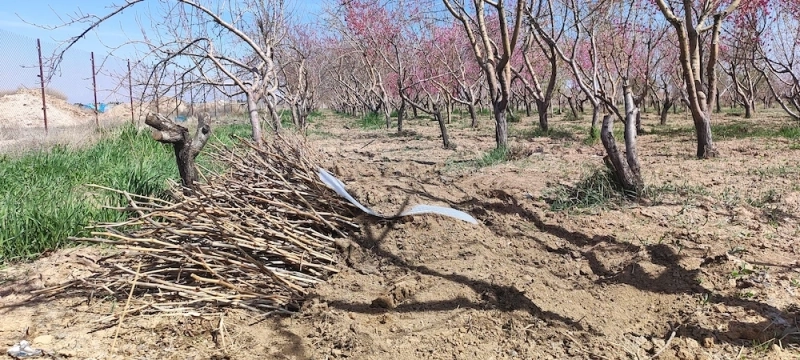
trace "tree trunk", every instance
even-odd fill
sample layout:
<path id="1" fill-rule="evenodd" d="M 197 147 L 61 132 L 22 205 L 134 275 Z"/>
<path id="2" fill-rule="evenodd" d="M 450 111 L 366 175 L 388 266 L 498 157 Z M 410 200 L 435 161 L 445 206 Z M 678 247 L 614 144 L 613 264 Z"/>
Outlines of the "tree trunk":
<path id="1" fill-rule="evenodd" d="M 386 130 L 390 129 L 391 125 L 391 108 L 388 102 L 388 101 L 383 103 L 382 109 L 386 124 Z"/>
<path id="2" fill-rule="evenodd" d="M 472 128 L 476 128 L 478 127 L 478 123 L 475 104 L 474 106 L 473 102 L 468 104 L 468 109 L 470 114 L 471 122 L 471 126 Z"/>
<path id="3" fill-rule="evenodd" d="M 400 107 L 399 107 L 397 115 L 397 130 L 398 134 L 403 132 L 403 123 L 405 114 L 406 106 L 406 101 L 403 99 L 401 99 Z"/>
<path id="4" fill-rule="evenodd" d="M 567 97 L 567 100 L 574 118 L 577 118 L 577 111 L 574 99 L 573 97 Z"/>
<path id="5" fill-rule="evenodd" d="M 752 118 L 752 112 L 754 105 L 754 101 L 746 100 L 744 101 L 745 113 L 745 118 L 748 119 Z"/>
<path id="6" fill-rule="evenodd" d="M 637 135 L 642 134 L 644 131 L 641 124 L 641 111 L 637 111 L 636 113 L 635 124 L 635 130 Z"/>
<path id="7" fill-rule="evenodd" d="M 701 159 L 716 157 L 718 154 L 716 150 L 713 146 L 711 129 L 710 124 L 710 120 L 708 115 L 703 114 L 699 119 L 695 119 L 694 123 L 697 136 L 697 157 Z"/>
<path id="8" fill-rule="evenodd" d="M 267 100 L 265 102 L 271 117 L 273 130 L 277 133 L 281 132 L 282 126 L 280 115 L 277 111 L 276 107 L 271 101 Z M 261 137 L 260 124 L 259 127 L 259 140 L 255 143 L 260 147 L 262 143 Z M 256 121 L 258 121 L 258 115 L 256 111 Z M 252 112 L 251 115 L 251 123 L 254 121 L 252 117 Z"/>
<path id="9" fill-rule="evenodd" d="M 524 99 L 525 110 L 526 112 L 526 117 L 530 117 L 531 115 L 531 104 L 528 100 L 526 95 Z"/>
<path id="10" fill-rule="evenodd" d="M 625 139 L 626 153 L 624 157 L 617 148 L 615 140 L 613 136 L 613 119 L 614 115 L 610 114 L 604 117 L 601 132 L 601 140 L 608 154 L 603 158 L 606 165 L 612 172 L 617 180 L 622 186 L 628 196 L 639 196 L 644 188 L 644 184 L 641 176 L 637 153 L 636 142 L 636 130 L 635 123 L 637 114 L 639 111 L 634 104 L 630 88 L 624 84 L 625 98 Z"/>
<path id="11" fill-rule="evenodd" d="M 720 97 L 720 93 L 721 92 L 717 91 L 715 97 L 716 95 L 716 113 L 720 113 L 722 112 L 721 105 Z"/>
<path id="12" fill-rule="evenodd" d="M 596 139 L 598 135 L 598 126 L 600 115 L 600 107 L 598 106 L 593 105 L 592 115 L 592 119 L 590 132 L 590 136 L 592 139 Z"/>
<path id="13" fill-rule="evenodd" d="M 501 100 L 493 104 L 495 122 L 496 134 L 495 133 L 497 148 L 500 149 L 508 149 L 508 126 L 506 116 L 507 102 Z"/>
<path id="14" fill-rule="evenodd" d="M 541 101 L 537 99 L 535 101 L 536 103 L 539 121 L 539 125 L 541 130 L 545 132 L 549 131 L 548 116 L 548 109 L 550 105 L 549 101 Z"/>
<path id="15" fill-rule="evenodd" d="M 671 99 L 667 98 L 665 100 L 660 112 L 660 124 L 662 125 L 666 125 L 668 112 L 670 108 L 673 105 Z"/>
<path id="16" fill-rule="evenodd" d="M 198 173 L 194 161 L 208 140 L 210 135 L 210 127 L 206 122 L 208 114 L 201 114 L 198 118 L 198 127 L 193 141 L 190 135 L 188 129 L 171 121 L 162 115 L 158 114 L 150 114 L 145 118 L 145 123 L 153 128 L 152 136 L 156 141 L 164 143 L 171 143 L 173 146 L 184 194 L 189 195 L 194 193 L 198 179 Z"/>
<path id="17" fill-rule="evenodd" d="M 262 146 L 262 134 L 260 120 L 256 100 L 253 95 L 247 94 L 247 102 L 249 115 L 252 131 L 252 138 L 256 147 L 261 148 Z"/>
<path id="18" fill-rule="evenodd" d="M 433 114 L 439 125 L 443 143 L 444 149 L 453 149 L 455 148 L 451 143 L 448 135 L 447 128 L 440 109 L 437 104 L 434 108 Z"/>
<path id="19" fill-rule="evenodd" d="M 291 111 L 292 121 L 296 129 L 296 130 L 301 131 L 304 127 L 301 120 L 298 107 L 293 104 L 290 105 Z"/>
<path id="20" fill-rule="evenodd" d="M 446 124 L 451 124 L 452 118 L 452 103 L 449 101 L 447 101 L 445 105 L 446 117 Z"/>
<path id="21" fill-rule="evenodd" d="M 640 165 L 638 158 L 637 140 L 638 128 L 640 121 L 640 111 L 634 102 L 632 91 L 626 80 L 623 82 L 624 102 L 625 110 L 626 114 L 625 119 L 625 132 L 624 132 L 626 151 L 626 158 L 630 171 L 630 181 L 632 186 L 629 190 L 634 191 L 637 196 L 641 193 L 644 188 L 643 180 L 641 176 Z"/>

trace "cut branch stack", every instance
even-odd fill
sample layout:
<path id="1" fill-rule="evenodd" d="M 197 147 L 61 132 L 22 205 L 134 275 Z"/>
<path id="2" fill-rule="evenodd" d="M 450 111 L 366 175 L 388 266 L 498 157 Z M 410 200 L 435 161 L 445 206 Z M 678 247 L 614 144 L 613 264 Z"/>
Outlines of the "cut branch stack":
<path id="1" fill-rule="evenodd" d="M 166 201 L 104 188 L 127 197 L 128 205 L 119 209 L 135 214 L 128 222 L 98 225 L 90 238 L 76 238 L 72 240 L 113 245 L 122 251 L 99 262 L 103 270 L 87 278 L 63 285 L 57 289 L 90 287 L 96 293 L 110 293 L 114 296 L 126 296 L 134 282 L 139 305 L 132 308 L 137 311 L 182 312 L 205 305 L 230 305 L 263 312 L 295 311 L 310 287 L 336 272 L 335 240 L 359 229 L 353 221 L 354 208 L 330 190 L 320 181 L 308 147 L 301 139 L 280 136 L 258 148 L 243 140 L 244 148 L 218 149 L 211 155 L 228 166 L 225 174 L 198 185 L 196 193 L 187 196 L 175 191 L 176 201 Z M 140 262 L 142 271 L 135 271 Z"/>

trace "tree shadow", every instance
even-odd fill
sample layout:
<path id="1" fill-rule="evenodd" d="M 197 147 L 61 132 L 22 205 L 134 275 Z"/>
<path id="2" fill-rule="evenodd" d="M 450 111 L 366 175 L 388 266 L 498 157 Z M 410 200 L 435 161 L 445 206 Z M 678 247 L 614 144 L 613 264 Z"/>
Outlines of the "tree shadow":
<path id="1" fill-rule="evenodd" d="M 578 249 L 567 249 L 563 252 L 579 251 L 588 262 L 592 272 L 600 277 L 595 283 L 602 284 L 625 284 L 650 293 L 700 295 L 710 292 L 701 286 L 697 279 L 701 276 L 701 269 L 687 270 L 678 263 L 684 257 L 669 244 L 638 245 L 620 242 L 612 236 L 588 236 L 582 233 L 568 230 L 558 225 L 548 224 L 536 214 L 527 210 L 513 197 L 506 193 L 494 198 L 501 200 L 502 204 L 487 201 L 471 200 L 470 205 L 473 209 L 480 208 L 506 214 L 515 214 L 532 223 L 540 230 L 566 241 Z M 783 345 L 792 344 L 800 344 L 800 336 L 797 320 L 800 315 L 800 311 L 782 310 L 765 303 L 733 296 L 713 295 L 712 302 L 741 308 L 758 314 L 766 320 L 758 324 L 729 320 L 727 331 L 720 331 L 695 324 L 677 323 L 671 325 L 677 335 L 688 336 L 702 343 L 704 339 L 710 336 L 720 341 L 738 345 L 752 345 L 756 341 L 763 343 L 775 338 L 782 338 Z M 637 253 L 643 250 L 647 251 L 651 263 L 665 267 L 657 276 L 652 276 L 638 263 L 627 264 L 622 270 L 606 269 L 601 260 L 604 251 Z M 595 245 L 606 243 L 612 246 L 600 249 Z M 494 190 L 503 194 L 502 190 Z"/>
<path id="2" fill-rule="evenodd" d="M 392 309 L 393 312 L 430 312 L 452 310 L 462 308 L 481 310 L 496 309 L 506 312 L 519 310 L 527 312 L 532 316 L 551 322 L 556 322 L 568 326 L 573 326 L 579 330 L 584 330 L 580 322 L 559 314 L 541 309 L 521 291 L 514 286 L 499 285 L 480 280 L 473 279 L 467 276 L 454 273 L 446 274 L 422 265 L 414 265 L 397 255 L 385 249 L 381 246 L 391 231 L 395 230 L 395 222 L 386 222 L 386 227 L 382 232 L 376 233 L 370 223 L 363 225 L 363 234 L 352 239 L 360 248 L 383 260 L 387 261 L 394 266 L 421 274 L 436 277 L 470 287 L 473 291 L 482 295 L 483 302 L 475 302 L 463 297 L 458 297 L 447 300 L 425 302 L 403 303 Z M 341 301 L 329 301 L 328 305 L 332 307 L 347 311 L 369 314 L 381 313 L 385 311 L 366 303 L 352 303 Z"/>
<path id="3" fill-rule="evenodd" d="M 514 215 L 532 224 L 541 231 L 565 241 L 570 245 L 555 249 L 533 237 L 529 238 L 540 242 L 548 252 L 566 254 L 578 251 L 588 262 L 593 273 L 599 277 L 594 283 L 601 284 L 625 284 L 643 291 L 662 294 L 701 296 L 710 292 L 697 281 L 701 275 L 701 268 L 688 270 L 678 263 L 684 256 L 670 244 L 637 245 L 619 241 L 613 236 L 589 236 L 581 232 L 569 230 L 561 226 L 544 221 L 540 216 L 521 205 L 518 200 L 504 190 L 491 190 L 486 199 L 471 198 L 464 201 L 453 201 L 416 190 L 396 186 L 393 188 L 424 199 L 446 203 L 453 207 L 469 212 L 500 237 L 508 236 L 491 221 L 492 213 L 504 215 Z M 733 319 L 728 321 L 727 330 L 719 330 L 683 320 L 670 324 L 676 335 L 692 338 L 702 343 L 708 338 L 738 346 L 752 346 L 780 340 L 783 346 L 800 344 L 800 325 L 797 320 L 800 316 L 800 309 L 780 309 L 764 302 L 733 296 L 715 294 L 710 297 L 713 303 L 740 308 L 759 315 L 766 320 L 759 323 L 744 322 Z M 621 269 L 610 269 L 603 265 L 602 258 L 604 252 L 636 254 L 644 250 L 649 256 L 649 261 L 664 268 L 658 275 L 652 276 L 638 263 L 628 263 Z M 502 290 L 491 284 L 482 284 L 458 275 L 444 275 L 423 267 L 409 265 L 395 255 L 374 246 L 377 256 L 392 258 L 395 263 L 406 268 L 468 285 L 480 292 L 489 290 L 502 294 Z M 569 325 L 572 321 L 559 314 L 544 313 L 521 293 L 517 298 L 520 305 L 511 309 L 527 308 L 532 315 L 557 320 Z M 452 303 L 469 308 L 469 302 L 453 298 Z M 417 311 L 411 305 L 398 311 Z M 605 243 L 610 246 L 597 246 Z"/>

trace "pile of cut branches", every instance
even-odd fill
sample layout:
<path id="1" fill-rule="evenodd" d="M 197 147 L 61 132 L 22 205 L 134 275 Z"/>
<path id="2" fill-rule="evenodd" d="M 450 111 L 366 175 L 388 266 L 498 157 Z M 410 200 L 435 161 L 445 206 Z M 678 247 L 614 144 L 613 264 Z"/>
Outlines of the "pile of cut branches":
<path id="1" fill-rule="evenodd" d="M 280 136 L 268 141 L 260 149 L 243 140 L 244 148 L 218 149 L 209 153 L 228 167 L 225 174 L 198 185 L 195 194 L 185 196 L 175 190 L 175 201 L 166 201 L 113 190 L 127 198 L 128 206 L 119 209 L 134 214 L 128 222 L 98 225 L 90 238 L 73 238 L 73 240 L 111 245 L 122 251 L 100 261 L 103 271 L 58 288 L 91 287 L 97 293 L 108 293 L 119 298 L 136 293 L 137 304 L 129 311 L 144 312 L 183 312 L 206 305 L 229 305 L 264 312 L 296 311 L 311 285 L 322 281 L 335 272 L 335 240 L 357 230 L 359 226 L 353 222 L 354 208 L 319 181 L 316 166 L 306 144 L 298 138 Z"/>

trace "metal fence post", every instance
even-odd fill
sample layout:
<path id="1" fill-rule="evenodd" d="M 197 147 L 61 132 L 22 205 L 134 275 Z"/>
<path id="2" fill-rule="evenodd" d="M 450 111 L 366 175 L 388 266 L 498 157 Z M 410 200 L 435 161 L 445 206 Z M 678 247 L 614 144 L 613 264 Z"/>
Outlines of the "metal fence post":
<path id="1" fill-rule="evenodd" d="M 37 47 L 39 64 L 39 68 L 40 72 L 39 73 L 41 88 L 42 107 L 43 115 L 44 122 L 45 132 L 48 133 L 48 125 L 46 105 L 45 80 L 44 82 L 43 65 L 41 47 L 40 39 L 37 38 Z"/>
<path id="2" fill-rule="evenodd" d="M 193 89 L 194 85 L 194 82 L 190 82 L 189 89 L 189 96 L 190 112 L 191 116 L 194 116 L 194 101 L 195 101 L 194 97 L 194 93 Z"/>
<path id="3" fill-rule="evenodd" d="M 94 100 L 94 109 L 95 113 L 96 127 L 99 127 L 99 111 L 97 97 L 96 75 L 95 68 L 94 54 L 92 51 L 90 54 L 92 73 L 93 90 Z"/>
<path id="4" fill-rule="evenodd" d="M 178 110 L 180 105 L 180 97 L 183 94 L 179 94 L 178 91 L 177 75 L 175 70 L 173 70 L 173 74 L 174 94 L 176 103 L 175 106 L 175 117 L 177 118 L 178 114 Z"/>
<path id="5" fill-rule="evenodd" d="M 133 102 L 132 81 L 132 76 L 130 64 L 130 60 L 128 58 L 127 63 L 128 72 L 129 92 L 130 109 L 131 113 L 131 124 L 135 125 L 134 106 Z"/>
<path id="6" fill-rule="evenodd" d="M 158 67 L 154 68 L 154 80 L 153 78 L 154 83 L 155 103 L 155 109 L 157 114 L 160 114 L 160 108 L 159 85 L 160 81 L 159 80 Z"/>
<path id="7" fill-rule="evenodd" d="M 202 110 L 204 112 L 209 112 L 207 100 L 207 92 L 208 92 L 205 86 L 201 85 L 201 90 L 203 94 L 203 105 Z"/>

